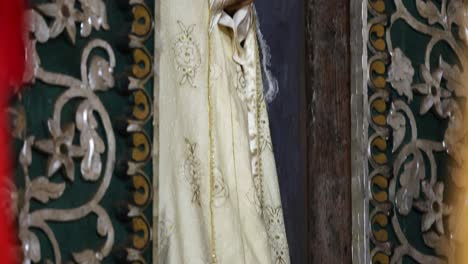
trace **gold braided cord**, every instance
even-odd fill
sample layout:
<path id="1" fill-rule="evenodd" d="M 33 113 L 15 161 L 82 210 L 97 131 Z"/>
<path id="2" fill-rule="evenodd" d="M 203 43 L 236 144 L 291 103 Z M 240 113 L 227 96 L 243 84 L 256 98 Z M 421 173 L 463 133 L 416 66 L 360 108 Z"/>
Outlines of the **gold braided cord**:
<path id="1" fill-rule="evenodd" d="M 210 190 L 210 236 L 211 258 L 211 264 L 217 264 L 216 247 L 215 235 L 214 218 L 213 205 L 214 199 L 214 154 L 215 152 L 214 147 L 213 124 L 213 107 L 212 102 L 210 74 L 211 74 L 211 55 L 212 51 L 211 47 L 211 43 L 210 22 L 207 26 L 208 30 L 208 68 L 207 72 L 208 82 L 207 92 L 208 104 L 208 117 L 210 153 L 209 154 L 209 168 Z M 211 9 L 208 5 L 208 12 L 209 22 L 211 19 Z"/>

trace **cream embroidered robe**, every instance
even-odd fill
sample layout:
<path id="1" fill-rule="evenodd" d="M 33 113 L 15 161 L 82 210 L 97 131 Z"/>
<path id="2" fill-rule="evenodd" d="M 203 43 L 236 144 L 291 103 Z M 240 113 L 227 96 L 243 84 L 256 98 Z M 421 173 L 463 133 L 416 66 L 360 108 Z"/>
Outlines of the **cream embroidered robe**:
<path id="1" fill-rule="evenodd" d="M 160 145 L 156 156 L 159 165 L 155 173 L 159 178 L 157 193 L 159 199 L 156 219 L 158 226 L 158 238 L 154 257 L 162 264 L 196 264 L 200 263 L 245 264 L 290 263 L 274 158 L 272 150 L 266 106 L 264 99 L 256 35 L 255 16 L 252 5 L 241 9 L 232 18 L 207 0 L 160 0 L 158 9 L 159 15 L 157 54 L 159 53 L 156 97 L 159 102 L 159 134 L 155 140 Z"/>

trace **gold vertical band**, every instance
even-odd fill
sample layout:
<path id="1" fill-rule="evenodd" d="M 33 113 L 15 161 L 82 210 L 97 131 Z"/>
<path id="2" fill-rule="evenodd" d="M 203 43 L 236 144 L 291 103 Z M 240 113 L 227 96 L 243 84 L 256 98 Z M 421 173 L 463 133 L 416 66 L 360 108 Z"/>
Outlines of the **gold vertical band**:
<path id="1" fill-rule="evenodd" d="M 257 135 L 256 142 L 257 140 L 257 154 L 258 164 L 256 174 L 259 179 L 259 197 L 261 213 L 263 214 L 264 208 L 265 207 L 264 200 L 263 165 L 262 153 L 261 140 L 263 133 L 261 126 L 261 106 L 263 102 L 263 90 L 258 90 L 263 87 L 262 82 L 261 84 L 262 79 L 260 78 L 261 74 L 260 64 L 259 59 L 260 55 L 258 44 L 258 38 L 257 34 L 255 30 L 253 30 L 254 34 L 254 53 L 255 51 L 254 57 L 256 58 L 255 67 L 256 72 L 255 75 L 256 86 L 255 89 L 255 103 Z M 257 21 L 254 15 L 252 25 L 256 26 Z M 254 12 L 251 13 L 254 14 Z"/>
<path id="2" fill-rule="evenodd" d="M 213 110 L 211 90 L 211 80 L 210 76 L 211 72 L 211 52 L 212 54 L 211 39 L 210 25 L 211 17 L 211 9 L 209 4 L 208 17 L 209 18 L 207 28 L 208 26 L 208 68 L 207 73 L 208 83 L 207 88 L 208 110 L 208 116 L 209 148 L 209 169 L 210 191 L 210 204 L 209 208 L 210 212 L 210 236 L 211 258 L 211 264 L 217 264 L 216 247 L 215 237 L 214 216 L 213 206 L 214 192 L 214 154 L 215 152 L 214 147 L 213 124 Z"/>

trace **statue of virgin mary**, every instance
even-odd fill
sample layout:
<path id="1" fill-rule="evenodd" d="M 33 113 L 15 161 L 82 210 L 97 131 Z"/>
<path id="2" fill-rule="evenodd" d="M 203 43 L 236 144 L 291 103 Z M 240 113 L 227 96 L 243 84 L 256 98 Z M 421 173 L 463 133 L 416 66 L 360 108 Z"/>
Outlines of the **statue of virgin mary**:
<path id="1" fill-rule="evenodd" d="M 155 93 L 159 106 L 157 110 L 159 131 L 154 141 L 160 143 L 155 155 L 157 162 L 155 174 L 158 179 L 155 222 L 158 230 L 158 236 L 155 253 L 161 264 L 204 264 L 208 263 L 235 264 L 285 264 L 290 263 L 279 189 L 262 81 L 255 11 L 251 0 L 159 0 L 158 8 L 159 18 L 156 53 L 159 57 Z"/>

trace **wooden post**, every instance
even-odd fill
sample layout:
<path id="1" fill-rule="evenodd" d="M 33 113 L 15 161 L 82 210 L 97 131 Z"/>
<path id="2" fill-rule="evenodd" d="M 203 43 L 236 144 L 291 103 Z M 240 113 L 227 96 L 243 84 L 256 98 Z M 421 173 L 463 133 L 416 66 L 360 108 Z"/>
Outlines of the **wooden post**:
<path id="1" fill-rule="evenodd" d="M 352 229 L 351 214 L 351 164 L 350 143 L 351 139 L 350 126 L 350 41 L 349 20 L 350 8 L 349 1 L 341 0 L 306 0 L 306 83 L 308 111 L 308 200 L 309 204 L 308 213 L 308 263 L 351 263 L 352 256 L 351 251 Z"/>

